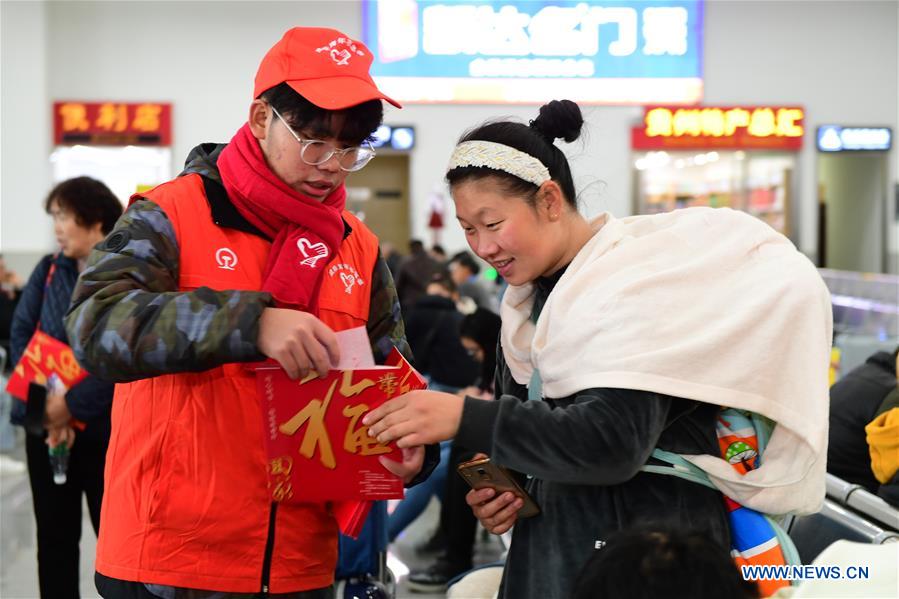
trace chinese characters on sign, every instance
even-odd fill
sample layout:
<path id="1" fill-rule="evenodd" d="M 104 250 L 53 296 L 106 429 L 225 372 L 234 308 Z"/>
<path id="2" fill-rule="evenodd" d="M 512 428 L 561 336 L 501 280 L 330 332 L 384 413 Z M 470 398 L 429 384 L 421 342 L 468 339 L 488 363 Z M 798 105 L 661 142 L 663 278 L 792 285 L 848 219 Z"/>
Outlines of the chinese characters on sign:
<path id="1" fill-rule="evenodd" d="M 545 100 L 545 80 L 550 77 L 562 96 L 587 103 L 696 103 L 702 96 L 701 67 L 703 0 L 595 0 L 534 2 L 525 0 L 394 0 L 380 3 L 370 0 L 363 3 L 364 42 L 378 50 L 372 72 L 382 90 L 399 100 L 429 102 L 536 102 Z"/>
<path id="2" fill-rule="evenodd" d="M 66 102 L 55 102 L 54 107 L 54 140 L 57 145 L 78 144 L 109 145 L 171 145 L 171 104 L 165 103 Z"/>
<path id="3" fill-rule="evenodd" d="M 889 127 L 845 127 L 837 125 L 825 125 L 818 128 L 817 137 L 817 147 L 820 152 L 864 151 L 890 151 L 892 132 Z"/>
<path id="4" fill-rule="evenodd" d="M 804 111 L 801 107 L 706 107 L 686 108 L 664 107 L 646 107 L 643 126 L 632 129 L 632 148 L 637 149 L 719 148 L 726 149 L 777 149 L 800 150 L 804 133 Z"/>

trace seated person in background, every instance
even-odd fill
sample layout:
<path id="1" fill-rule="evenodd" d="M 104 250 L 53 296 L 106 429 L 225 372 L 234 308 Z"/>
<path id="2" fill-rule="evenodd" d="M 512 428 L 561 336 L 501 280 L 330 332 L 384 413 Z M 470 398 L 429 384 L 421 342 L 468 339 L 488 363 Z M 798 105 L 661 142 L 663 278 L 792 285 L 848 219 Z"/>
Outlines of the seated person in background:
<path id="1" fill-rule="evenodd" d="M 406 335 L 416 361 L 416 368 L 429 379 L 429 389 L 455 392 L 477 382 L 479 363 L 472 357 L 460 339 L 460 324 L 465 316 L 456 309 L 457 292 L 454 284 L 446 273 L 436 273 L 426 288 L 426 295 L 422 297 L 406 312 Z M 410 490 L 390 515 L 388 521 L 388 537 L 390 542 L 394 542 L 401 532 L 425 510 L 432 496 L 442 498 L 446 482 L 450 452 L 450 443 L 446 442 L 441 445 L 440 462 L 430 477 L 422 484 Z"/>
<path id="2" fill-rule="evenodd" d="M 755 583 L 744 579 L 731 558 L 729 550 L 718 544 L 706 532 L 659 529 L 632 529 L 619 531 L 611 535 L 603 546 L 587 561 L 575 583 L 572 599 L 655 599 L 663 597 L 680 597 L 694 599 L 753 599 L 761 597 Z"/>
<path id="3" fill-rule="evenodd" d="M 445 265 L 447 258 L 446 251 L 442 246 L 438 244 L 434 244 L 429 252 L 430 255 L 441 267 Z"/>
<path id="4" fill-rule="evenodd" d="M 899 506 L 899 477 L 896 472 L 899 467 L 899 388 L 897 380 L 897 359 L 899 347 L 893 353 L 878 352 L 870 356 L 865 363 L 850 371 L 830 388 L 831 407 L 827 467 L 828 471 L 848 482 L 861 485 L 873 493 L 877 493 L 891 504 Z"/>
<path id="5" fill-rule="evenodd" d="M 481 373 L 477 383 L 463 391 L 464 395 L 486 399 L 494 399 L 494 380 L 496 368 L 496 349 L 501 328 L 501 320 L 498 315 L 488 309 L 480 309 L 464 317 L 460 326 L 461 341 L 471 355 L 481 366 Z"/>
<path id="6" fill-rule="evenodd" d="M 445 590 L 448 582 L 459 574 L 472 568 L 477 521 L 465 500 L 469 488 L 463 478 L 454 474 L 444 475 L 445 487 L 436 537 L 443 545 L 442 551 L 433 562 L 423 569 L 411 571 L 407 582 L 410 590 L 424 592 L 439 592 Z M 472 314 L 465 316 L 460 325 L 461 340 L 471 356 L 481 365 L 481 373 L 475 384 L 459 392 L 459 395 L 492 400 L 496 365 L 496 352 L 501 326 L 501 318 L 489 310 L 479 309 Z M 475 457 L 475 452 L 454 440 L 451 449 L 440 467 L 455 470 L 458 464 Z M 407 496 L 415 491 L 411 489 Z"/>
<path id="7" fill-rule="evenodd" d="M 418 299 L 424 295 L 427 286 L 433 276 L 440 271 L 441 266 L 425 249 L 422 241 L 413 239 L 409 243 L 410 254 L 401 262 L 396 278 L 396 288 L 400 304 L 404 314 Z"/>
<path id="8" fill-rule="evenodd" d="M 473 384 L 479 375 L 479 365 L 468 353 L 460 339 L 459 327 L 464 315 L 457 310 L 458 293 L 451 279 L 444 272 L 433 275 L 426 289 L 426 294 L 407 310 L 405 317 L 406 335 L 413 353 L 417 370 L 428 377 L 430 389 L 454 392 Z"/>
<path id="9" fill-rule="evenodd" d="M 449 264 L 449 269 L 451 276 L 459 291 L 460 297 L 470 297 L 478 307 L 498 313 L 498 301 L 477 278 L 480 271 L 480 266 L 470 253 L 463 251 L 453 256 Z"/>

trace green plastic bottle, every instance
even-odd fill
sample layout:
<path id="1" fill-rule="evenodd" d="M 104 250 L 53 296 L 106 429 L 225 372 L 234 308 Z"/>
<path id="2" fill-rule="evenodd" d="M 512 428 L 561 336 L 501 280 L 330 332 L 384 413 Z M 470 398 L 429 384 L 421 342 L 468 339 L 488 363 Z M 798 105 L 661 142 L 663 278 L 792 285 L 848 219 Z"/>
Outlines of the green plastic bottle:
<path id="1" fill-rule="evenodd" d="M 67 470 L 69 459 L 69 450 L 66 442 L 62 442 L 54 447 L 49 448 L 49 458 L 53 475 L 53 480 L 55 484 L 62 485 L 66 483 L 67 479 Z"/>

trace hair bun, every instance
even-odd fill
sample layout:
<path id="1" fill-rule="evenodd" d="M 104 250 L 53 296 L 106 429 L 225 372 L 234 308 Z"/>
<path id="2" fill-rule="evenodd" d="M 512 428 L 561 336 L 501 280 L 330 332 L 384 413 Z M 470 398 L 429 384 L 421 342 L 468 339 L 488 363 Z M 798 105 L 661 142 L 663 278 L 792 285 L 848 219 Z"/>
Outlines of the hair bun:
<path id="1" fill-rule="evenodd" d="M 584 121 L 580 108 L 577 104 L 569 100 L 553 100 L 540 108 L 538 117 L 530 122 L 529 127 L 553 144 L 555 139 L 560 138 L 569 143 L 575 141 L 580 135 Z"/>

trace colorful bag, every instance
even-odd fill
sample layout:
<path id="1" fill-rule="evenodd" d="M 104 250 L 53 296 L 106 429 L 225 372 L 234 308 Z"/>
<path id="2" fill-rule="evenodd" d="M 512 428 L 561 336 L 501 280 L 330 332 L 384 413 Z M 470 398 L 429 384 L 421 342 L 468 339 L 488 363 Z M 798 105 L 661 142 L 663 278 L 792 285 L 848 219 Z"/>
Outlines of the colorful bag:
<path id="1" fill-rule="evenodd" d="M 725 495 L 724 498 L 728 511 L 731 540 L 731 554 L 738 566 L 751 565 L 765 566 L 774 565 L 800 565 L 801 561 L 793 542 L 777 521 L 768 515 L 739 504 Z M 759 467 L 773 426 L 771 421 L 757 414 L 730 408 L 720 411 L 716 430 L 722 457 L 742 474 Z M 645 465 L 642 470 L 655 473 L 673 475 L 710 487 L 715 488 L 705 472 L 679 455 L 656 448 L 651 456 L 672 466 Z M 791 585 L 790 580 L 758 580 L 758 585 L 763 596 L 770 596 L 780 588 Z"/>

